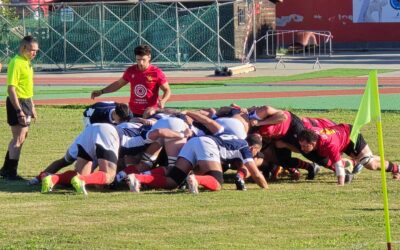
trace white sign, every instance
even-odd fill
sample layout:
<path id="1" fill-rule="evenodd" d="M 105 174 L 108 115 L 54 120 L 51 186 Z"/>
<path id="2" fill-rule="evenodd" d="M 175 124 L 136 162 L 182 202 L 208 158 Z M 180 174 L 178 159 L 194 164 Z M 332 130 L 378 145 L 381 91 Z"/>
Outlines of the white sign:
<path id="1" fill-rule="evenodd" d="M 353 23 L 383 23 L 400 22 L 400 0 L 353 0 Z"/>
<path id="2" fill-rule="evenodd" d="M 61 19 L 62 22 L 73 22 L 74 20 L 74 14 L 73 9 L 69 7 L 65 7 L 60 9 Z"/>

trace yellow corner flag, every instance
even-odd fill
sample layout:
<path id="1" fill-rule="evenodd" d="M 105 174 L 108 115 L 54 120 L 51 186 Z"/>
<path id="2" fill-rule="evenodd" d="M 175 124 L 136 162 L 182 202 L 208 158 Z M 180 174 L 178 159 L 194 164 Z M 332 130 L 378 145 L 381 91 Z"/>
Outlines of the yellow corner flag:
<path id="1" fill-rule="evenodd" d="M 388 199 L 386 179 L 386 170 L 384 156 L 383 136 L 381 118 L 381 112 L 378 86 L 377 71 L 375 70 L 370 72 L 367 84 L 359 108 L 356 118 L 353 125 L 350 137 L 351 141 L 356 144 L 358 135 L 362 126 L 368 123 L 372 120 L 376 121 L 377 132 L 378 136 L 378 141 L 380 161 L 381 175 L 381 180 L 384 205 L 384 214 L 386 230 L 386 235 L 387 249 L 390 250 L 392 249 L 391 244 L 391 238 L 390 221 L 389 214 Z"/>
<path id="2" fill-rule="evenodd" d="M 368 80 L 358 111 L 355 121 L 354 121 L 350 137 L 351 141 L 355 142 L 357 141 L 357 137 L 360 131 L 361 127 L 368 123 L 372 120 L 376 120 L 380 118 L 380 110 L 379 106 L 376 102 L 377 99 L 379 101 L 378 83 L 377 76 L 377 71 L 375 70 L 370 72 Z"/>

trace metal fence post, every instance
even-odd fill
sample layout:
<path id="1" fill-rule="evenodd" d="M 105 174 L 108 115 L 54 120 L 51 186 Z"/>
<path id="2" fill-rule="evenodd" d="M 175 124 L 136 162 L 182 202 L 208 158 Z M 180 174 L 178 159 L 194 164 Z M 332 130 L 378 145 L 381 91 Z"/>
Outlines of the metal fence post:
<path id="1" fill-rule="evenodd" d="M 63 49 L 64 57 L 64 71 L 68 70 L 67 69 L 67 49 L 66 32 L 66 28 L 67 30 L 66 23 L 66 19 L 64 16 L 63 21 L 63 47 L 64 51 Z M 63 10 L 65 8 L 65 4 L 63 4 L 62 7 Z"/>
<path id="2" fill-rule="evenodd" d="M 217 66 L 219 70 L 221 67 L 221 60 L 220 60 L 222 53 L 221 55 L 220 40 L 220 17 L 219 8 L 219 4 L 218 0 L 216 0 L 216 14 L 217 18 L 216 22 L 217 36 Z"/>
<path id="3" fill-rule="evenodd" d="M 26 35 L 26 31 L 25 16 L 25 6 L 23 6 L 22 11 L 22 15 L 23 29 L 23 33 L 25 37 Z"/>
<path id="4" fill-rule="evenodd" d="M 138 31 L 139 35 L 139 44 L 142 44 L 142 7 L 143 1 L 141 0 L 139 2 L 138 0 L 139 8 L 139 33 Z"/>
<path id="5" fill-rule="evenodd" d="M 104 47 L 103 43 L 104 37 L 103 38 L 104 31 L 103 33 L 104 27 L 104 20 L 105 16 L 104 13 L 104 9 L 103 2 L 101 2 L 99 8 L 99 17 L 100 35 L 100 65 L 101 69 L 104 69 Z"/>
<path id="6" fill-rule="evenodd" d="M 175 4 L 176 22 L 176 57 L 178 66 L 181 66 L 181 56 L 180 49 L 179 32 L 179 19 L 178 6 L 176 2 Z"/>
<path id="7" fill-rule="evenodd" d="M 255 6 L 256 8 L 255 4 L 255 0 L 253 0 L 252 2 L 252 6 L 253 10 L 252 8 L 253 28 L 253 42 L 252 46 L 254 46 L 253 53 L 254 62 L 256 62 L 256 55 L 257 51 L 256 44 L 256 17 Z"/>

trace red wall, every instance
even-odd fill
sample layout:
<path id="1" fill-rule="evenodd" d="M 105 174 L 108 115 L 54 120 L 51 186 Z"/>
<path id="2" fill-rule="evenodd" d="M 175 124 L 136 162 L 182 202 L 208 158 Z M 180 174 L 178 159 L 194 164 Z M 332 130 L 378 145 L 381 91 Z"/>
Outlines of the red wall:
<path id="1" fill-rule="evenodd" d="M 283 3 L 278 3 L 276 7 L 276 14 L 277 20 L 283 16 L 289 16 L 293 14 L 297 14 L 304 17 L 303 22 L 296 22 L 292 21 L 288 23 L 283 27 L 278 27 L 278 20 L 276 30 L 284 29 L 283 30 L 289 29 L 326 30 L 331 31 L 334 43 L 339 42 L 400 42 L 400 23 L 352 23 L 352 0 L 284 0 Z M 314 16 L 319 16 L 318 20 Z"/>

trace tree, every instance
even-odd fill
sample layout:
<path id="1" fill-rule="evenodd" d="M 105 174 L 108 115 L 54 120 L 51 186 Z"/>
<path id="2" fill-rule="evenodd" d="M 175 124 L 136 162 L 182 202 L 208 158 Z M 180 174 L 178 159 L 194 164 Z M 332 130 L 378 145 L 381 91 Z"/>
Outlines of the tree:
<path id="1" fill-rule="evenodd" d="M 8 4 L 10 4 L 10 0 L 0 0 L 0 58 L 5 57 L 9 57 L 10 51 L 10 42 L 13 37 L 9 35 L 11 34 L 9 33 L 15 33 L 18 21 L 18 16 L 17 16 L 15 8 L 12 7 Z"/>

